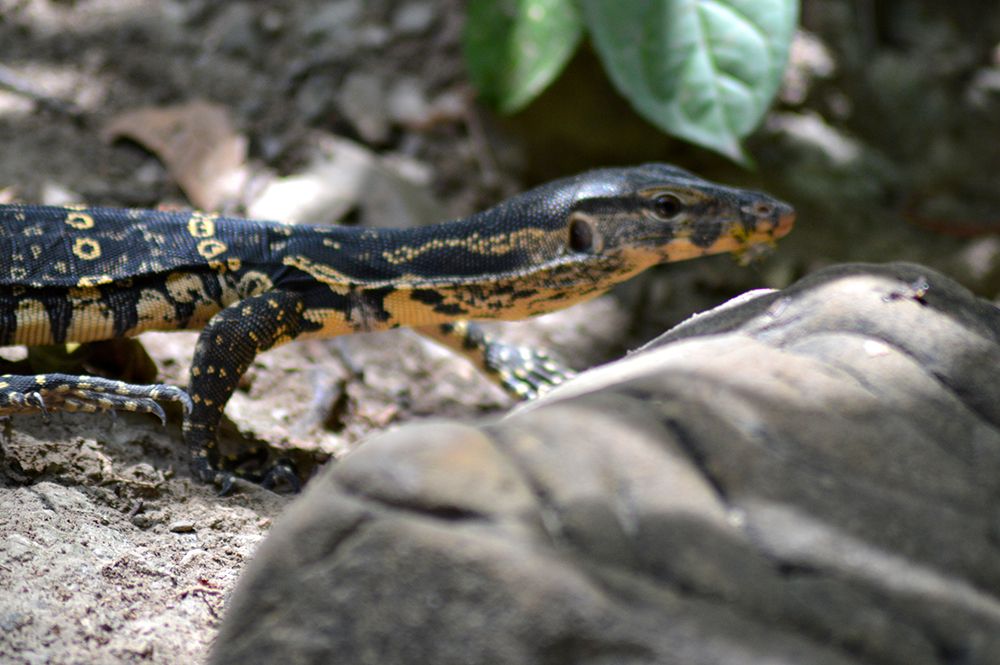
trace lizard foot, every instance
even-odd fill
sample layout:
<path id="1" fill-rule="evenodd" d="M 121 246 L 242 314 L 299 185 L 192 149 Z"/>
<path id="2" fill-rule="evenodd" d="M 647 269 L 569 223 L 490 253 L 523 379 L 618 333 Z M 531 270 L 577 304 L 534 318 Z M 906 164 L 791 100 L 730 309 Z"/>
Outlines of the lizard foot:
<path id="1" fill-rule="evenodd" d="M 193 456 L 191 464 L 192 473 L 196 480 L 218 487 L 218 496 L 228 496 L 235 488 L 237 479 L 257 484 L 266 489 L 272 490 L 278 487 L 284 488 L 288 493 L 298 493 L 301 489 L 301 483 L 293 464 L 288 460 L 282 458 L 266 465 L 267 449 L 255 447 L 247 450 L 245 455 L 228 455 L 222 465 L 214 464 L 207 451 Z M 262 460 L 260 451 L 265 452 Z"/>
<path id="2" fill-rule="evenodd" d="M 21 413 L 39 413 L 46 414 L 59 411 L 91 413 L 105 411 L 112 412 L 123 411 L 155 414 L 165 424 L 166 415 L 157 400 L 181 403 L 186 414 L 191 411 L 192 403 L 187 393 L 179 388 L 161 384 L 130 384 L 100 377 L 60 374 L 0 375 L 0 415 L 4 416 Z"/>
<path id="3" fill-rule="evenodd" d="M 489 341 L 485 348 L 484 363 L 489 371 L 506 391 L 523 399 L 533 399 L 543 395 L 555 387 L 575 376 L 575 372 L 554 359 L 544 351 L 530 347 L 512 345 L 495 339 Z"/>

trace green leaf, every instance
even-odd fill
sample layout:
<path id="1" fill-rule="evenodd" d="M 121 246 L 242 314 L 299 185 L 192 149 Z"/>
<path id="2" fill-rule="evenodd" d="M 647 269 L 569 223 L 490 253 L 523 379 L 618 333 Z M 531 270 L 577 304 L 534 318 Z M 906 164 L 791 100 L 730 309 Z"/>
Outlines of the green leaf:
<path id="1" fill-rule="evenodd" d="M 666 132 L 714 150 L 740 162 L 747 162 L 740 141 L 759 124 L 780 84 L 798 17 L 797 0 L 581 0 L 585 23 L 591 31 L 595 46 L 612 81 L 639 113 Z"/>
<path id="2" fill-rule="evenodd" d="M 471 80 L 485 100 L 505 112 L 514 112 L 525 106 L 545 88 L 561 71 L 577 47 L 582 34 L 582 24 L 578 9 L 572 0 L 470 0 L 464 41 L 465 55 Z"/>

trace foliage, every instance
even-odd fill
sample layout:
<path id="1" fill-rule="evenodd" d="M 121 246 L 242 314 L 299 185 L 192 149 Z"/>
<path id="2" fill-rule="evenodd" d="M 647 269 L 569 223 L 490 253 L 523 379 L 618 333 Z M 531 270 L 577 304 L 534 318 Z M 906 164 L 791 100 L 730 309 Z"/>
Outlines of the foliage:
<path id="1" fill-rule="evenodd" d="M 747 161 L 740 142 L 758 125 L 778 88 L 798 16 L 797 0 L 503 0 L 471 0 L 464 45 L 471 79 L 485 99 L 507 113 L 523 108 L 558 76 L 577 47 L 586 28 L 612 82 L 640 114 L 664 131 L 721 153 L 737 161 Z"/>

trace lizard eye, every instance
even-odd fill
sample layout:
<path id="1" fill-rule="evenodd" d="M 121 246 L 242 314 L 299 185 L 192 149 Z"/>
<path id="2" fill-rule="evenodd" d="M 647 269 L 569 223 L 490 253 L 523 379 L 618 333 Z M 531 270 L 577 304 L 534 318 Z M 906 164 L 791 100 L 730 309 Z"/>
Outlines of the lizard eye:
<path id="1" fill-rule="evenodd" d="M 652 200 L 654 213 L 657 217 L 667 220 L 672 218 L 679 214 L 683 208 L 683 204 L 679 198 L 670 194 L 662 194 L 657 196 Z"/>

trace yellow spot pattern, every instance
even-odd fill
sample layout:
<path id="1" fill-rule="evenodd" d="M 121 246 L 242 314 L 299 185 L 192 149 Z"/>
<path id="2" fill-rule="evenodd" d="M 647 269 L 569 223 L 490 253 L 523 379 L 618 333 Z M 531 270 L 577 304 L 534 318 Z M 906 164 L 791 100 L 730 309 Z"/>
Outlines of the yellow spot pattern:
<path id="1" fill-rule="evenodd" d="M 305 272 L 321 283 L 327 284 L 334 292 L 343 294 L 348 292 L 351 281 L 346 275 L 325 264 L 314 261 L 304 256 L 296 255 L 283 257 L 282 264 L 294 267 Z"/>
<path id="2" fill-rule="evenodd" d="M 113 278 L 109 275 L 103 275 L 82 276 L 78 279 L 77 286 L 81 288 L 88 288 L 103 284 L 109 284 L 113 282 Z"/>
<path id="3" fill-rule="evenodd" d="M 211 259 L 226 251 L 228 249 L 226 244 L 216 239 L 207 239 L 199 242 L 197 246 L 197 250 L 200 255 L 207 259 Z"/>
<path id="4" fill-rule="evenodd" d="M 100 244 L 96 239 L 90 238 L 77 238 L 74 242 L 72 250 L 77 257 L 86 260 L 93 260 L 98 259 L 101 255 L 101 248 Z"/>
<path id="5" fill-rule="evenodd" d="M 218 215 L 198 212 L 194 212 L 189 219 L 187 227 L 191 236 L 195 238 L 212 238 L 215 234 L 215 220 Z"/>
<path id="6" fill-rule="evenodd" d="M 95 224 L 92 216 L 86 213 L 74 211 L 68 213 L 65 222 L 69 226 L 78 230 L 84 230 L 93 228 Z"/>

